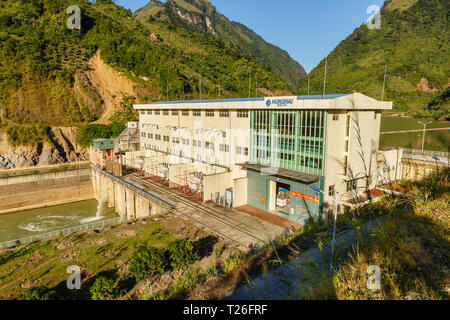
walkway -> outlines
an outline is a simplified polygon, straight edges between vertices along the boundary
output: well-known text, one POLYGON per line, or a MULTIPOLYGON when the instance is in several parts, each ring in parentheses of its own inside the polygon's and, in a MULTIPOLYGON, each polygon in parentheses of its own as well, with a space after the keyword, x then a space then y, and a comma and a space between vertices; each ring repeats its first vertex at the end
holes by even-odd
POLYGON ((201 228, 204 228, 232 244, 244 250, 248 250, 250 244, 257 245, 261 245, 266 242, 275 238, 284 232, 283 228, 243 212, 232 209, 228 209, 211 204, 205 204, 199 201, 193 200, 174 190, 158 184, 137 174, 133 173, 124 177, 145 188, 144 191, 149 191, 157 193, 177 203, 173 212, 201 228))
POLYGON ((268 222, 281 227, 283 229, 287 227, 291 228, 294 227, 294 229, 298 229, 302 227, 301 225, 295 222, 270 213, 264 211, 254 207, 247 205, 239 207, 235 208, 240 211, 245 212, 257 218, 268 222))

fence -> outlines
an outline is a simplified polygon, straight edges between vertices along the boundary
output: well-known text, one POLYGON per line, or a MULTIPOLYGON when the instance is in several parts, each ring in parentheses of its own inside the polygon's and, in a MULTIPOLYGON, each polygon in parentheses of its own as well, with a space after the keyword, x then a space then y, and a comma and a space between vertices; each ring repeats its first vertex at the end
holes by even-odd
POLYGON ((415 155, 413 154, 421 155, 425 155, 433 157, 439 157, 445 159, 449 158, 450 157, 450 153, 444 152, 433 151, 423 150, 425 151, 420 150, 403 148, 403 153, 406 154, 410 154, 415 155))
POLYGON ((36 241, 53 239, 62 236, 66 236, 74 233, 92 230, 98 228, 112 225, 116 225, 122 223, 122 217, 118 217, 110 219, 107 220, 97 221, 64 229, 52 231, 47 233, 40 234, 11 240, 0 243, 0 250, 11 248, 21 245, 32 243, 36 241))

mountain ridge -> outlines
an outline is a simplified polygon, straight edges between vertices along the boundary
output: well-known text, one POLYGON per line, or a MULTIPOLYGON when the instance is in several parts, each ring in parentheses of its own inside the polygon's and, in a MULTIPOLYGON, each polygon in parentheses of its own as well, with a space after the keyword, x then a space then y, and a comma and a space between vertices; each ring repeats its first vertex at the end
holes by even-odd
POLYGON ((291 58, 287 51, 283 50, 276 46, 267 42, 259 35, 242 23, 231 21, 222 14, 217 11, 216 7, 207 0, 168 0, 164 3, 157 0, 152 0, 145 6, 137 10, 132 16, 142 21, 147 21, 153 19, 167 21, 179 27, 192 31, 219 37, 228 44, 236 46, 245 54, 253 55, 257 61, 279 75, 295 89, 306 75, 306 71, 298 62, 291 58))
MULTIPOLYGON (((359 92, 381 100, 383 96, 384 73, 387 67, 386 86, 384 92, 384 100, 394 101, 394 109, 423 117, 450 118, 450 111, 448 102, 439 103, 439 107, 431 103, 437 95, 441 95, 450 85, 450 56, 449 27, 450 3, 446 0, 387 0, 381 10, 381 28, 371 30, 364 24, 357 28, 309 73, 309 89, 311 94, 323 92, 324 67, 327 62, 327 72, 326 93, 359 92)), ((303 79, 298 94, 308 93, 308 79, 303 79)))

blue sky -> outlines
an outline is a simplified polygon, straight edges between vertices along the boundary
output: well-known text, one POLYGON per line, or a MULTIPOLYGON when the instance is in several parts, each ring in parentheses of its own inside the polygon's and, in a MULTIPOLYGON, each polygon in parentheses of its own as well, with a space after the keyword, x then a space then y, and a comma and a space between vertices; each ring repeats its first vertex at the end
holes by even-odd
MULTIPOLYGON (((230 19, 244 24, 260 35, 267 41, 285 50, 309 72, 356 28, 369 18, 370 14, 367 13, 367 8, 372 5, 382 6, 384 0, 244 0, 210 0, 216 7, 218 11, 230 19)), ((134 11, 148 3, 150 0, 115 0, 116 3, 134 11)))

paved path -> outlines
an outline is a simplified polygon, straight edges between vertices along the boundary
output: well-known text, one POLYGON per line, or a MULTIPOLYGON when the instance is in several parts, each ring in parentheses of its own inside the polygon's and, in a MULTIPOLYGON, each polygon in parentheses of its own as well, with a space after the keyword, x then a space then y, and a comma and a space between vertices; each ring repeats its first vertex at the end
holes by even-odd
MULTIPOLYGON (((225 300, 277 300, 298 299, 298 291, 309 285, 300 281, 301 277, 308 269, 307 264, 312 261, 320 267, 324 267, 328 268, 328 263, 324 257, 329 257, 331 252, 330 248, 324 248, 322 252, 317 246, 303 253, 300 257, 270 271, 265 275, 259 276, 253 280, 251 285, 247 284, 238 288, 230 295, 222 299, 225 300)), ((353 230, 336 237, 336 252, 342 254, 351 249, 351 245, 356 243, 357 237, 357 233, 353 230)), ((382 223, 386 218, 379 218, 366 224, 367 232, 370 236, 372 230, 377 226, 377 223, 382 223)))
POLYGON ((126 178, 146 188, 145 191, 152 191, 162 195, 177 203, 175 210, 176 214, 200 227, 218 235, 220 237, 246 251, 250 244, 262 245, 263 243, 273 239, 284 232, 283 228, 240 211, 220 207, 213 204, 205 204, 201 202, 190 199, 175 190, 159 185, 152 181, 136 174, 126 175, 126 178))

